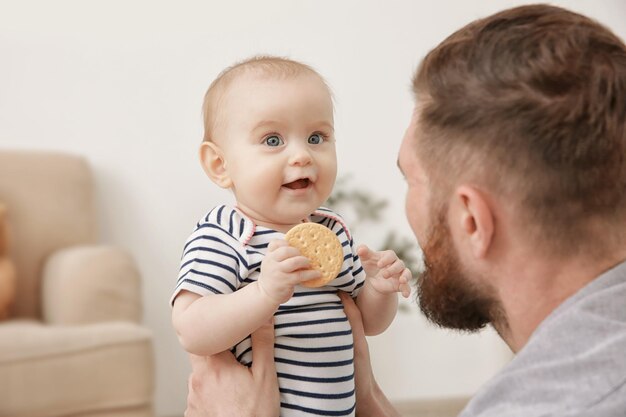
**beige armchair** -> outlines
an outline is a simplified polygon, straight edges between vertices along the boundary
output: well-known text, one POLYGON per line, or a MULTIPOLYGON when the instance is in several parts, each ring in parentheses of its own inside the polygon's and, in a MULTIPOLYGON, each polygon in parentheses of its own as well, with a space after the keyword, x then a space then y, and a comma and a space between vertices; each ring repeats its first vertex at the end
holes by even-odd
POLYGON ((85 417, 152 417, 154 373, 151 333, 139 324, 141 314, 140 279, 136 266, 129 255, 120 249, 96 244, 96 218, 91 172, 85 160, 79 157, 59 153, 0 150, 0 202, 7 204, 11 238, 11 253, 17 269, 17 296, 8 320, 0 321, 0 417, 80 416, 85 417))

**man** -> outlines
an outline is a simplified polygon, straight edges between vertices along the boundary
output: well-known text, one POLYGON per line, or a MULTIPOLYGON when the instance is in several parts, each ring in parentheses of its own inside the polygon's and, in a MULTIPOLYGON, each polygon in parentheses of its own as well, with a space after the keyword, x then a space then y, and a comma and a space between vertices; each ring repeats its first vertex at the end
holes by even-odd
MULTIPOLYGON (((399 152, 399 164, 408 184, 406 211, 412 228, 424 252, 426 269, 418 281, 420 308, 430 320, 444 327, 472 331, 491 324, 516 354, 515 359, 471 400, 461 417, 566 416, 622 417, 626 415, 626 170, 626 45, 606 28, 585 17, 560 8, 538 5, 511 9, 474 22, 453 34, 427 55, 414 77, 415 111, 399 152)), ((275 416, 277 395, 271 360, 271 326, 254 335, 257 340, 254 364, 250 371, 226 360, 210 358, 196 364, 191 378, 188 415, 226 415, 235 403, 241 408, 233 415, 275 416), (256 396, 215 396, 237 385, 256 396), (226 407, 212 414, 210 407, 226 407), (221 382, 219 375, 231 377, 221 382)), ((343 300, 354 331, 358 416, 398 416, 373 378, 358 314, 350 300, 343 300)))

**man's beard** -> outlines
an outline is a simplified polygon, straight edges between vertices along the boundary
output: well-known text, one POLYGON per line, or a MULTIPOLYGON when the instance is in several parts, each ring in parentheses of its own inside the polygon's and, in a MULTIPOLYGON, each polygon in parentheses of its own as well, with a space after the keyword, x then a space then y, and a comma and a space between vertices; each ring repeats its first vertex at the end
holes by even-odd
POLYGON ((435 216, 435 221, 423 249, 425 269, 417 278, 418 285, 417 294, 421 310, 430 321, 442 327, 472 332, 483 328, 490 323, 506 326, 506 321, 500 303, 491 287, 477 285, 468 278, 462 267, 453 243, 449 227, 445 218, 446 210, 438 210, 439 215, 435 216))

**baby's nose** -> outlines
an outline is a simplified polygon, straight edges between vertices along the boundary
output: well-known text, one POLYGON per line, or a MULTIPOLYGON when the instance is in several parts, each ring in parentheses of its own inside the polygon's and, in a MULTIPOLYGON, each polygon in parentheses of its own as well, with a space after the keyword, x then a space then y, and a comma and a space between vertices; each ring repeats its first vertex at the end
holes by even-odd
POLYGON ((307 165, 311 163, 312 159, 311 155, 309 151, 306 147, 302 146, 294 147, 294 148, 290 156, 289 163, 292 165, 307 165))

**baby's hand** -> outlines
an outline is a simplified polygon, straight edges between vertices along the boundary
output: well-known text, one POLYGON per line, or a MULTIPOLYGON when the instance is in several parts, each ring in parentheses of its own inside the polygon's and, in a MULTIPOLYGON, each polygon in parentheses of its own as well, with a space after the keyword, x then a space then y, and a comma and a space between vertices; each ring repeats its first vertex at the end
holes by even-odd
POLYGON ((310 269, 310 263, 309 259, 301 255, 298 249, 292 247, 284 240, 274 240, 269 243, 267 253, 262 262, 261 267, 261 272, 258 281, 261 290, 275 303, 281 304, 287 301, 292 297, 295 285, 308 280, 318 278, 322 275, 319 271, 310 269))
POLYGON ((406 268, 403 261, 399 259, 395 252, 391 250, 381 251, 373 251, 365 245, 360 245, 357 249, 357 253, 360 258, 366 274, 373 288, 379 292, 384 294, 396 292, 402 293, 403 297, 408 298, 410 294, 410 289, 409 282, 412 276, 410 270, 406 268))

